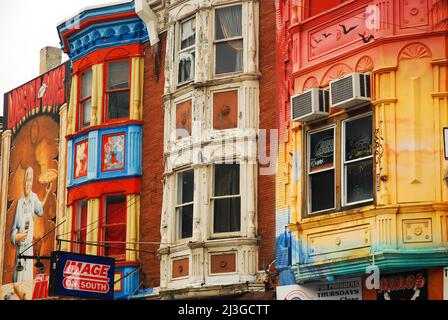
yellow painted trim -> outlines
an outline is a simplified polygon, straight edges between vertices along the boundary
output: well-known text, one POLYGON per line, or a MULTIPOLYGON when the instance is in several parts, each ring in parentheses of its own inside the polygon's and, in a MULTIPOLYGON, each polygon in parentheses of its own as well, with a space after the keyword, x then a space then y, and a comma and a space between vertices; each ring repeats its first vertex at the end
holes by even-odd
MULTIPOLYGON (((63 235, 61 238, 64 240, 74 240, 72 239, 71 238, 72 234, 71 233, 73 221, 73 214, 74 214, 72 205, 68 206, 67 205, 66 216, 66 221, 63 226, 63 235)), ((62 242, 61 245, 61 250, 66 252, 70 252, 71 244, 68 242, 62 242)))
POLYGON ((104 80, 104 64, 98 64, 93 67, 93 86, 94 90, 93 95, 94 93, 95 102, 92 99, 92 125, 100 125, 103 121, 103 112, 104 98, 103 94, 104 80), (94 108, 94 103, 96 104, 94 108))
POLYGON ((70 94, 70 98, 68 114, 67 129, 67 135, 74 134, 76 127, 76 116, 78 89, 78 77, 79 76, 75 75, 72 77, 72 81, 70 94))
POLYGON ((131 84, 130 95, 131 99, 130 106, 130 120, 142 120, 142 112, 143 90, 143 83, 144 59, 140 57, 136 57, 131 59, 131 84))
MULTIPOLYGON (((126 227, 127 231, 126 232, 126 240, 128 243, 126 247, 129 249, 138 249, 138 245, 136 244, 139 240, 138 234, 139 228, 140 203, 140 195, 127 195, 127 214, 126 218, 127 222, 126 227)), ((126 261, 129 261, 133 262, 138 260, 138 252, 134 251, 126 251, 126 261)))

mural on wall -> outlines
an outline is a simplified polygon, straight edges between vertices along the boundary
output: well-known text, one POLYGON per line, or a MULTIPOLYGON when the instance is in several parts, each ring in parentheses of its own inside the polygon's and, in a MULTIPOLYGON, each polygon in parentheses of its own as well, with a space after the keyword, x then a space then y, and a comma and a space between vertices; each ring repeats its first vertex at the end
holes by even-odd
POLYGON ((121 134, 107 135, 103 136, 103 155, 102 172, 109 171, 123 170, 125 167, 125 134, 123 133, 121 134))
POLYGON ((83 140, 85 141, 80 142, 75 145, 75 177, 76 179, 87 175, 88 153, 88 140, 83 140))
POLYGON ((5 98, 4 127, 12 132, 11 146, 9 158, 8 205, 6 209, 4 242, 3 263, 3 284, 20 283, 34 280, 38 274, 49 272, 49 261, 43 261, 43 267, 35 268, 35 260, 19 258, 19 255, 30 256, 49 256, 53 250, 54 240, 54 232, 50 232, 55 226, 57 209, 56 196, 58 173, 59 133, 59 109, 67 100, 67 82, 69 78, 69 64, 64 64, 59 67, 6 94, 5 98))

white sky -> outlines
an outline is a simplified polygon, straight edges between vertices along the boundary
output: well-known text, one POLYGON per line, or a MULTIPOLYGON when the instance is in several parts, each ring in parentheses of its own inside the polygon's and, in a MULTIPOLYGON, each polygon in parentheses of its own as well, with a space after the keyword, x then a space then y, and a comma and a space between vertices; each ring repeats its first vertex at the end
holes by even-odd
MULTIPOLYGON (((9 91, 39 76, 39 57, 40 49, 47 46, 51 46, 60 47, 59 39, 56 27, 58 23, 76 14, 83 8, 100 4, 113 2, 117 0, 10 0, 0 0, 0 111, 0 115, 3 115, 3 111, 4 93, 9 91)), ((68 58, 64 53, 62 61, 68 60, 68 58)))

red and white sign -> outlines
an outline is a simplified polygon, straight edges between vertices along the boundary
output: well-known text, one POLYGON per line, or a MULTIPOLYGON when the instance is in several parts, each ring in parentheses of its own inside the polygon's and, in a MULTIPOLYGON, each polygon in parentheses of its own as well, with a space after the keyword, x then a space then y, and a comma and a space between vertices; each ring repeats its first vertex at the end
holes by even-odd
POLYGON ((65 265, 64 270, 63 287, 68 290, 71 290, 100 293, 107 293, 109 290, 109 285, 110 279, 108 276, 108 272, 111 266, 100 264, 68 260, 65 265))

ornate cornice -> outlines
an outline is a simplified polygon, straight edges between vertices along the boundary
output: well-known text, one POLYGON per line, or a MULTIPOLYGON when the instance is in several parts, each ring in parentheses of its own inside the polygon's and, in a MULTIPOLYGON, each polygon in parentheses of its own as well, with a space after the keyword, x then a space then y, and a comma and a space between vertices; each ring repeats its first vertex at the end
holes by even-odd
POLYGON ((84 9, 77 15, 60 23, 57 28, 61 42, 61 46, 64 52, 68 54, 72 61, 76 61, 96 50, 132 44, 142 44, 149 41, 148 33, 145 25, 135 12, 135 6, 134 1, 129 2, 84 9))

